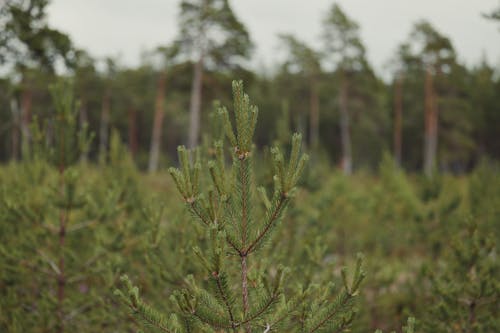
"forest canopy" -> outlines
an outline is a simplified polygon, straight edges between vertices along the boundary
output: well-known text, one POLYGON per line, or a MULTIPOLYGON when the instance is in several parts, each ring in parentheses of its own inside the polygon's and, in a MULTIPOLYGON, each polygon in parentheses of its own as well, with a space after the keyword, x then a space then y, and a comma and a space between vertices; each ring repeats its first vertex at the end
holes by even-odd
MULTIPOLYGON (((230 99, 226 88, 233 78, 243 79, 257 104, 262 106, 265 123, 256 133, 257 144, 264 145, 274 140, 276 127, 286 112, 289 129, 303 132, 308 147, 349 173, 357 169, 376 169, 385 151, 389 152, 401 166, 410 171, 424 170, 428 175, 434 168, 455 172, 469 171, 484 157, 498 160, 500 153, 498 136, 500 85, 498 68, 486 60, 470 65, 465 65, 449 37, 426 20, 416 21, 406 39, 394 46, 397 51, 388 61, 391 76, 382 78, 369 62, 360 32, 364 28, 337 4, 333 4, 318 25, 322 28, 321 44, 317 47, 290 34, 277 35, 278 44, 287 56, 270 74, 252 70, 244 60, 251 58, 256 43, 227 0, 181 1, 178 14, 179 33, 175 39, 146 52, 139 67, 124 66, 115 58, 95 58, 85 50, 76 48, 69 35, 50 26, 47 11, 50 2, 46 0, 7 0, 0 11, 1 119, 0 159, 4 161, 20 159, 23 145, 30 142, 29 123, 34 117, 40 123, 51 114, 51 108, 47 82, 55 82, 59 77, 71 78, 75 95, 80 103, 80 122, 97 135, 85 157, 95 161, 109 148, 109 132, 114 128, 127 145, 139 167, 153 171, 175 157, 175 147, 181 143, 193 148, 210 129, 210 117, 214 99, 224 102, 230 99)), ((484 19, 496 23, 498 8, 484 13, 484 19)))

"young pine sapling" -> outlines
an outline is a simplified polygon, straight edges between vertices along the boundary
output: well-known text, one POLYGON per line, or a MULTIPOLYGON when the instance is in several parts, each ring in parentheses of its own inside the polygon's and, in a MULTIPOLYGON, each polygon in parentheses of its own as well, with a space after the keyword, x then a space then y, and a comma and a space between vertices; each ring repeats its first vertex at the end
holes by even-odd
MULTIPOLYGON (((309 158, 301 152, 301 134, 293 134, 290 155, 288 160, 277 147, 272 149, 274 172, 274 188, 270 199, 264 188, 256 188, 252 174, 253 137, 257 122, 258 109, 250 103, 249 98, 243 91, 243 82, 233 82, 234 114, 234 127, 226 107, 221 107, 218 112, 230 145, 229 152, 232 162, 231 170, 227 170, 223 140, 214 143, 215 158, 204 167, 198 153, 193 156, 182 146, 178 148, 180 167, 168 169, 188 210, 207 230, 208 244, 206 250, 196 246, 193 251, 207 271, 206 280, 199 282, 189 275, 185 280, 186 288, 173 293, 171 297, 181 311, 167 318, 139 298, 139 291, 126 276, 122 277, 125 289, 115 291, 130 308, 133 314, 155 330, 162 332, 269 332, 273 331, 290 332, 341 332, 348 329, 356 312, 353 303, 365 274, 361 268, 360 256, 350 283, 344 269, 342 273, 344 289, 329 299, 319 301, 313 297, 320 286, 295 287, 285 282, 288 269, 278 265, 270 267, 268 273, 264 273, 261 267, 265 260, 259 251, 267 242, 274 241, 271 237, 282 219, 296 191, 297 184, 309 158), (211 185, 205 190, 202 172, 207 168, 211 185)), ((328 287, 320 292, 326 295, 328 287)))

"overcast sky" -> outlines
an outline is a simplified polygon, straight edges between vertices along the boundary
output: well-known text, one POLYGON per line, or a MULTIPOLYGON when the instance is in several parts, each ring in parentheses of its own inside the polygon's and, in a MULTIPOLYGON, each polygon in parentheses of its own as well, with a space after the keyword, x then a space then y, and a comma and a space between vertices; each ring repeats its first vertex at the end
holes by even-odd
MULTIPOLYGON (((368 58, 379 73, 384 72, 384 66, 393 55, 398 44, 406 39, 414 22, 423 18, 427 19, 442 33, 450 37, 462 61, 469 65, 478 63, 484 54, 492 64, 500 66, 500 24, 483 18, 480 13, 489 12, 500 4, 499 0, 338 0, 337 2, 349 16, 360 24, 362 38, 367 48, 368 58)), ((87 50, 95 57, 118 56, 124 65, 139 65, 141 52, 172 41, 177 33, 177 19, 179 0, 52 0, 49 9, 49 24, 68 33, 77 46, 87 50)), ((320 47, 321 22, 325 13, 331 6, 334 1, 330 0, 232 0, 231 3, 237 15, 247 27, 256 46, 251 65, 255 68, 269 67, 281 59, 276 36, 279 33, 291 33, 315 47, 320 47)))

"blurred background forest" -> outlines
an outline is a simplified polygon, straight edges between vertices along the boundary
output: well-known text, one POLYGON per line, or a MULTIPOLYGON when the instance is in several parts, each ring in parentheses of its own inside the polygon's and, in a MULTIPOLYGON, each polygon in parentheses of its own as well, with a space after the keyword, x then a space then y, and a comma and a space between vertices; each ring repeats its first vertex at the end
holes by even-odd
MULTIPOLYGON (((50 26, 47 14, 50 1, 4 1, 0 14, 0 109, 0 160, 5 161, 20 159, 23 143, 30 141, 29 124, 35 117, 40 123, 52 113, 48 85, 59 77, 70 77, 74 83, 75 96, 80 100, 80 123, 86 123, 96 136, 84 159, 97 160, 99 153, 108 150, 110 128, 117 129, 141 170, 154 170, 166 166, 173 157, 178 144, 197 145, 209 129, 209 119, 214 99, 227 104, 230 95, 228 88, 232 79, 243 79, 250 94, 261 110, 261 119, 265 119, 257 134, 257 142, 262 146, 275 140, 279 121, 286 121, 285 127, 305 133, 308 147, 320 152, 328 161, 349 173, 354 169, 375 170, 384 152, 390 152, 405 170, 431 172, 432 168, 459 173, 471 170, 482 157, 500 159, 499 125, 500 121, 500 77, 497 58, 465 66, 445 31, 440 31, 425 19, 415 22, 406 39, 400 41, 388 55, 384 78, 370 64, 360 32, 363 27, 339 6, 333 5, 320 22, 310 22, 321 27, 320 47, 313 47, 309 41, 284 33, 276 36, 276 44, 284 59, 271 69, 256 70, 249 66, 256 43, 245 26, 226 2, 210 4, 204 9, 181 4, 178 11, 178 31, 175 39, 143 53, 140 65, 132 67, 121 64, 115 57, 98 58, 75 46, 69 35, 50 26)), ((483 18, 498 26, 498 9, 484 8, 483 18)), ((500 30, 497 39, 487 43, 497 43, 500 39, 500 30)))
MULTIPOLYGON (((254 332, 372 332, 378 329, 401 332, 409 316, 416 317, 416 332, 496 332, 500 326, 500 263, 498 256, 500 209, 500 53, 466 61, 454 46, 452 38, 424 18, 412 22, 406 36, 388 49, 384 68, 372 65, 362 32, 363 26, 340 5, 332 1, 317 22, 306 22, 322 31, 315 42, 284 31, 273 37, 277 47, 273 65, 257 66, 254 57, 259 45, 228 0, 176 0, 175 37, 144 51, 138 64, 123 63, 119 57, 101 57, 77 46, 69 34, 50 25, 50 0, 0 0, 0 331, 12 333, 83 332, 136 332, 142 322, 128 313, 140 314, 131 285, 122 302, 112 295, 125 272, 146 301, 168 317, 172 312, 185 319, 185 309, 175 300, 175 291, 186 289, 200 293, 217 274, 207 274, 206 263, 199 259, 215 242, 202 223, 195 223, 184 207, 205 195, 214 208, 213 179, 219 179, 238 195, 235 172, 213 173, 216 157, 218 170, 224 170, 236 148, 211 143, 225 138, 216 110, 222 104, 232 111, 231 81, 239 78, 259 112, 252 153, 253 179, 262 189, 246 184, 257 203, 251 210, 261 217, 271 205, 266 192, 287 199, 289 193, 272 192, 278 162, 270 146, 288 149, 293 131, 303 133, 302 146, 311 158, 280 227, 248 265, 250 300, 256 301, 259 288, 284 265, 289 270, 278 301, 268 303, 289 310, 289 320, 279 328, 281 312, 258 309, 252 328, 254 332), (177 146, 199 147, 199 175, 202 195, 180 197, 166 167, 178 165, 177 146), (349 303, 349 317, 324 310, 336 301, 343 284, 341 266, 353 267, 356 252, 364 252, 367 277, 361 286, 355 311, 349 303), (319 326, 327 322, 340 330, 319 326)), ((500 5, 482 8, 483 2, 476 0, 478 19, 499 31, 487 44, 500 45, 500 5)), ((232 279, 227 288, 241 296, 238 256, 222 256, 232 279)), ((172 319, 172 330, 152 329, 146 332, 223 332, 222 328, 197 321, 204 329, 184 329, 172 319)), ((226 316, 218 299, 210 314, 217 320, 226 316)), ((100 33, 88 19, 80 25, 99 39, 100 33)), ((448 8, 446 15, 456 15, 463 0, 448 8)), ((238 296, 233 298, 235 310, 244 308, 238 296)), ((199 293, 199 305, 210 297, 199 293)), ((484 38, 473 33, 462 38, 484 38)), ((92 1, 73 2, 85 7, 92 1)), ((289 19, 276 12, 276 20, 289 19)))

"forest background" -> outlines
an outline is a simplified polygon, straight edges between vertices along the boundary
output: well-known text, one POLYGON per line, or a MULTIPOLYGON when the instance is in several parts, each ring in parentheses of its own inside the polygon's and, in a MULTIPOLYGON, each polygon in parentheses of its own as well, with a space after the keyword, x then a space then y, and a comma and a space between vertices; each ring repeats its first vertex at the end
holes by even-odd
MULTIPOLYGON (((496 315, 500 297, 498 249, 500 212, 500 68, 485 57, 473 65, 463 63, 450 38, 424 19, 414 22, 407 38, 396 45, 383 76, 370 64, 358 22, 333 1, 318 25, 322 28, 319 47, 285 32, 276 38, 284 60, 269 70, 255 70, 249 65, 255 43, 227 0, 180 0, 177 37, 144 53, 139 66, 126 66, 114 57, 99 58, 75 46, 69 35, 48 25, 48 0, 8 0, 0 3, 0 273, 0 332, 133 332, 142 321, 127 314, 127 308, 160 331, 193 332, 219 332, 225 330, 311 332, 398 330, 414 315, 418 332, 493 332, 500 324, 496 315), (239 327, 231 312, 231 326, 223 326, 224 304, 203 290, 219 274, 207 274, 204 254, 212 249, 219 260, 231 262, 232 256, 220 256, 219 239, 192 220, 182 206, 197 201, 199 188, 188 178, 196 176, 209 199, 206 214, 216 214, 216 200, 226 200, 223 191, 242 193, 237 174, 223 172, 233 154, 242 152, 226 129, 233 124, 246 135, 241 118, 220 123, 221 105, 241 115, 241 85, 231 82, 240 78, 253 104, 259 108, 254 137, 245 139, 241 161, 251 155, 254 174, 248 178, 264 187, 248 186, 247 192, 260 200, 251 212, 258 215, 289 195, 282 184, 298 182, 292 169, 305 170, 281 224, 249 265, 243 289, 250 289, 250 301, 258 299, 260 287, 273 291, 265 308, 255 307, 258 317, 248 317, 253 307, 234 297, 232 306, 243 313, 239 327), (294 182, 278 177, 284 158, 273 145, 291 153, 297 163, 299 146, 310 156, 307 166, 291 166, 287 174, 294 182), (360 262, 350 287, 341 266, 353 266, 357 252, 364 252, 363 283, 360 262), (215 310, 180 325, 188 311, 205 301, 215 310), (345 286, 344 298, 359 297, 359 301, 339 310, 331 307, 345 286), (270 289, 265 266, 275 285, 281 284, 281 272, 287 271, 286 283, 270 289), (180 287, 193 292, 180 301, 175 296, 180 287), (282 295, 299 294, 299 299, 311 301, 306 305, 282 295), (223 153, 224 131, 233 147, 223 153), (274 185, 281 197, 266 198, 274 185), (123 290, 121 301, 112 294, 117 287, 123 290), (277 320, 284 310, 290 317, 288 321, 277 320), (183 146, 197 151, 190 157, 183 146)), ((480 18, 498 27, 500 9, 486 7, 480 18)), ((228 264, 232 278, 239 270, 228 264)), ((228 283, 232 293, 242 286, 228 283)), ((411 332, 412 319, 403 331, 411 332)), ((254 234, 265 234, 255 225, 254 234)))
MULTIPOLYGON (((233 78, 243 79, 250 94, 261 108, 266 121, 257 131, 257 141, 261 146, 274 140, 277 121, 285 110, 289 110, 289 128, 302 132, 306 137, 308 146, 316 146, 332 164, 350 169, 375 169, 385 151, 392 153, 406 170, 417 171, 435 166, 443 170, 462 172, 469 170, 484 156, 497 160, 499 148, 497 139, 499 83, 497 59, 484 59, 468 66, 463 64, 446 32, 440 31, 424 20, 416 22, 407 38, 394 47, 394 54, 388 56, 384 80, 368 61, 364 43, 360 36, 361 26, 338 6, 339 13, 330 13, 330 24, 326 13, 322 22, 310 22, 321 27, 321 45, 316 48, 292 35, 284 33, 277 37, 276 44, 285 58, 276 68, 256 72, 248 67, 255 44, 246 28, 230 9, 231 17, 207 19, 197 25, 191 13, 179 11, 179 32, 173 41, 144 52, 140 66, 124 66, 115 58, 94 58, 84 50, 76 48, 67 34, 47 26, 47 1, 36 2, 28 12, 28 2, 22 2, 23 11, 16 14, 8 10, 9 6, 2 6, 2 72, 0 103, 2 107, 0 160, 19 159, 22 144, 28 134, 27 127, 34 114, 41 120, 50 113, 48 84, 61 75, 74 79, 75 94, 80 101, 81 122, 87 122, 96 136, 89 153, 91 159, 96 160, 98 152, 109 145, 109 128, 117 129, 141 169, 156 170, 173 158, 178 144, 195 145, 208 129, 208 118, 214 100, 229 101, 227 87, 233 78), (207 29, 206 35, 201 35, 199 29, 207 29)), ((495 25, 493 9, 484 8, 484 19, 495 25)))

